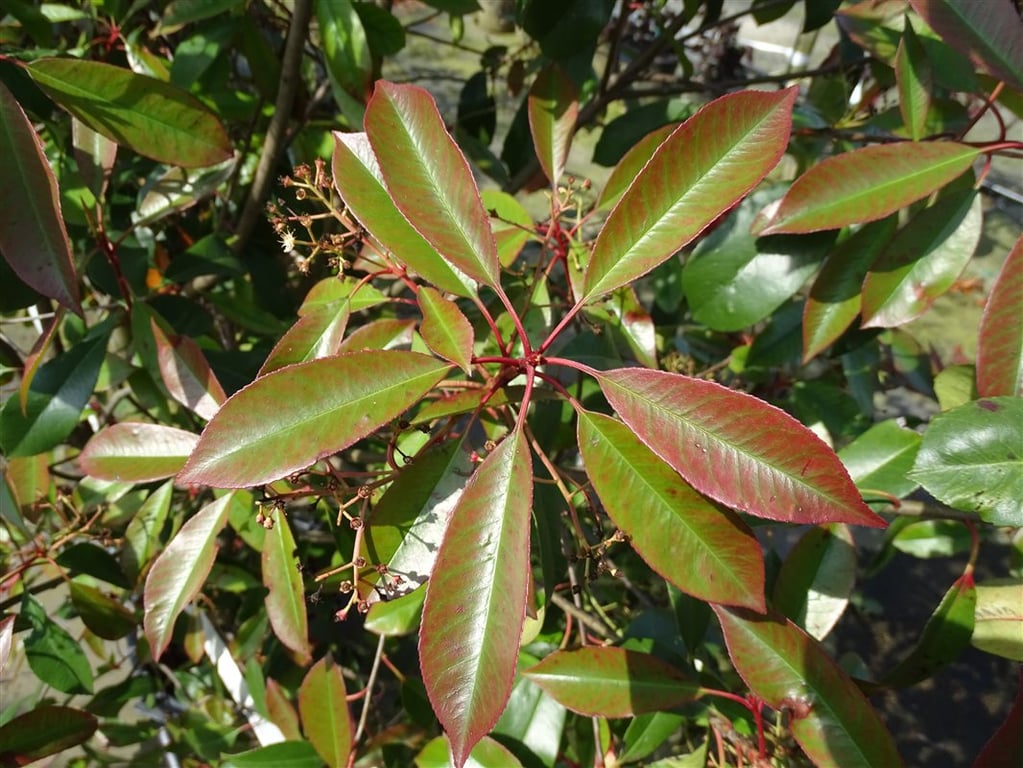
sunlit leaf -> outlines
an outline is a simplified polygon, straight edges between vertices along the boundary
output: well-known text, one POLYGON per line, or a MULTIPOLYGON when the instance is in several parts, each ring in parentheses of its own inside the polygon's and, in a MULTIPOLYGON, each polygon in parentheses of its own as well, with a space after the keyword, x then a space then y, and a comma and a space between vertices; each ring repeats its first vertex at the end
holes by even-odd
POLYGON ((790 116, 796 93, 792 88, 776 93, 748 91, 724 96, 704 107, 663 142, 612 211, 598 237, 586 271, 583 300, 588 300, 644 275, 688 243, 752 189, 776 164, 788 143, 790 116))
POLYGON ((151 319, 151 328, 156 345, 161 378, 173 398, 204 419, 209 421, 226 399, 226 395, 200 348, 190 337, 184 336, 167 337, 155 319, 151 319))
POLYGON ((977 387, 979 394, 986 397, 1004 395, 1023 396, 1023 314, 1020 310, 1023 305, 1023 235, 1013 246, 992 288, 981 320, 977 358, 977 387))
POLYGON ((699 695, 699 685, 680 670, 649 654, 612 647, 587 647, 572 651, 557 651, 524 672, 525 676, 570 710, 585 715, 608 717, 627 717, 646 712, 671 709, 687 702, 699 695))
POLYGON ((589 478, 612 521, 627 535, 632 546, 654 570, 683 591, 705 600, 749 607, 759 611, 764 609, 764 570, 760 548, 750 530, 730 511, 718 508, 694 491, 623 424, 600 414, 583 411, 578 413, 578 444, 589 478))
POLYGON ((393 202, 418 232, 452 265, 473 279, 495 287, 500 279, 496 245, 476 183, 466 160, 445 128, 432 96, 420 87, 378 81, 366 111, 365 128, 393 202))
POLYGON ((1023 579, 993 579, 976 585, 976 601, 975 624, 971 642, 976 648, 1016 661, 1023 661, 1023 579))
POLYGON ((857 487, 866 495, 879 492, 890 494, 897 498, 904 498, 914 491, 919 485, 906 477, 912 469, 922 439, 918 432, 901 427, 896 420, 886 420, 873 426, 839 451, 838 455, 857 487))
POLYGON ((316 0, 315 5, 316 16, 319 26, 320 44, 330 77, 337 86, 361 103, 365 102, 371 82, 373 67, 372 56, 361 20, 351 0, 316 0))
POLYGON ((0 175, 5 181, 0 187, 0 252, 16 274, 28 285, 43 295, 53 299, 81 316, 78 281, 62 216, 57 181, 30 122, 9 90, 0 82, 0 175))
POLYGON ((298 319, 277 342, 260 369, 258 376, 262 376, 292 364, 301 363, 338 354, 347 327, 350 315, 350 305, 348 299, 341 300, 313 308, 301 315, 298 319))
POLYGON ((910 22, 907 20, 896 56, 894 69, 899 92, 899 108, 912 140, 917 141, 923 138, 927 115, 931 105, 932 81, 931 68, 925 52, 910 22))
POLYGON ((613 169, 599 195, 595 206, 597 210, 613 207, 633 182, 657 149, 678 126, 674 124, 668 124, 652 131, 631 147, 613 169))
POLYGON ((199 440, 197 435, 174 427, 136 422, 121 422, 100 431, 90 440, 78 458, 79 465, 90 476, 110 481, 140 483, 172 477, 182 468, 199 440))
POLYGON ((702 493, 733 508, 770 519, 807 523, 840 522, 883 527, 884 521, 869 510, 834 453, 818 437, 786 413, 758 399, 712 382, 661 371, 621 369, 599 374, 598 379, 606 398, 641 440, 702 493))
POLYGON ((578 113, 578 102, 573 84, 557 64, 551 64, 540 72, 530 90, 528 98, 528 116, 537 156, 544 171, 552 185, 557 185, 566 163, 578 113))
POLYGON ((298 693, 298 704, 304 733, 329 768, 341 768, 348 764, 348 758, 351 747, 352 732, 342 669, 334 663, 328 654, 314 665, 306 674, 298 693))
POLYGON ((305 468, 327 455, 340 451, 400 414, 446 375, 451 365, 417 353, 397 351, 372 351, 316 360, 284 368, 260 378, 228 399, 205 429, 195 449, 177 479, 183 484, 205 484, 221 487, 244 487, 264 484, 305 468))
POLYGON ((746 610, 712 606, 720 622, 730 657, 737 671, 752 691, 774 709, 787 711, 790 717, 789 730, 815 765, 840 765, 844 768, 887 766, 894 768, 902 764, 892 737, 878 715, 855 684, 809 635, 787 620, 773 615, 758 615, 746 610))
POLYGON ((302 574, 296 554, 296 544, 286 515, 282 510, 272 514, 273 527, 266 535, 262 552, 261 566, 263 582, 268 591, 265 600, 267 615, 276 637, 306 663, 310 660, 311 650, 308 638, 308 623, 302 574))
POLYGON ((17 766, 26 765, 83 743, 91 737, 98 727, 98 721, 92 714, 70 707, 44 704, 11 719, 0 728, 0 761, 5 765, 17 766))
MULTIPOLYGON (((485 735, 474 747, 466 759, 463 768, 522 768, 522 763, 503 744, 485 735)), ((415 768, 453 768, 449 739, 442 734, 428 742, 415 757, 415 768)), ((429 0, 434 4, 442 4, 435 0, 429 0)))
POLYGON ((800 538, 787 555, 775 579, 771 604, 818 641, 828 635, 845 610, 855 582, 856 568, 856 553, 850 529, 842 523, 810 529, 800 538))
POLYGON ((223 756, 222 768, 323 768, 323 759, 309 741, 286 741, 234 754, 227 754, 223 756))
POLYGON ((169 643, 177 617, 198 592, 207 578, 217 551, 216 538, 226 524, 232 497, 230 493, 206 505, 183 525, 179 532, 156 560, 147 577, 144 593, 144 629, 153 659, 159 659, 169 643))
POLYGON ((796 180, 759 235, 812 232, 880 219, 930 194, 963 174, 980 154, 978 148, 954 142, 902 142, 874 145, 832 156, 814 165, 796 180))
POLYGON ((13 644, 13 630, 14 622, 16 617, 12 614, 0 619, 0 674, 5 673, 10 656, 13 644))
POLYGON ((422 287, 417 295, 419 306, 423 316, 420 332, 424 341, 436 355, 456 364, 469 375, 474 340, 472 327, 468 320, 455 303, 446 299, 434 289, 422 287))
POLYGON ((419 628, 426 591, 424 586, 409 593, 387 601, 373 603, 365 618, 364 627, 367 631, 387 637, 402 636, 413 633, 419 628))
POLYGON ((525 611, 529 571, 530 514, 532 495, 532 468, 525 437, 515 430, 480 465, 455 506, 428 587, 420 634, 419 650, 423 678, 433 709, 451 742, 454 761, 460 767, 473 748, 496 723, 511 692, 525 611))
POLYGON ((118 143, 155 160, 185 167, 209 166, 227 159, 233 154, 230 139, 215 114, 189 93, 166 82, 134 73, 127 69, 100 62, 78 59, 42 58, 29 64, 27 69, 32 78, 54 101, 92 129, 118 143))
POLYGON ((415 319, 380 318, 364 324, 348 335, 341 344, 339 351, 343 353, 348 353, 399 348, 410 345, 413 339, 415 319))
POLYGON ((520 671, 505 709, 493 730, 494 736, 514 740, 516 744, 521 744, 547 766, 553 768, 560 753, 562 736, 567 718, 567 710, 520 672, 538 662, 536 658, 523 651, 518 658, 520 671))
POLYGON ((295 707, 287 697, 281 684, 269 677, 266 681, 266 705, 270 721, 276 725, 288 740, 302 740, 299 717, 295 707))
POLYGON ((123 569, 133 585, 137 582, 155 556, 162 548, 165 522, 169 513, 173 492, 173 481, 168 481, 152 492, 132 518, 124 532, 124 541, 120 553, 120 561, 123 569))

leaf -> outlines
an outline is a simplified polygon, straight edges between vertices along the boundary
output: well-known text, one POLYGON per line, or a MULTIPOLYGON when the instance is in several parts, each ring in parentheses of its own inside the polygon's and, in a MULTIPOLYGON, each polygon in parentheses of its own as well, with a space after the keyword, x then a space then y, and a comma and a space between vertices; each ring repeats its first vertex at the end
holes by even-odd
POLYGON ((307 741, 285 741, 236 754, 223 756, 222 768, 322 768, 323 761, 312 744, 307 741))
POLYGON ((120 553, 120 560, 123 570, 133 586, 145 572, 151 561, 163 546, 162 538, 173 495, 173 481, 167 481, 151 493, 129 522, 124 534, 124 539, 120 553))
POLYGON ((529 453, 523 434, 515 430, 480 465, 455 506, 430 579, 420 632, 419 651, 423 679, 433 709, 451 742, 454 764, 462 767, 476 743, 495 725, 511 692, 525 612, 529 576, 529 550, 532 471, 529 453))
POLYGON ((600 323, 617 338, 623 339, 637 362, 647 367, 657 368, 656 335, 654 324, 652 319, 639 302, 632 286, 625 286, 604 297, 603 301, 591 304, 584 309, 587 319, 600 323))
POLYGON ((978 649, 1016 661, 1023 661, 1023 580, 1017 579, 989 580, 976 585, 976 601, 975 624, 971 642, 978 649))
POLYGON ((978 400, 935 416, 927 427, 914 468, 908 477, 918 482, 939 500, 955 508, 978 513, 983 520, 992 524, 1019 527, 1023 526, 1023 509, 1020 505, 1023 491, 1023 399, 1012 397, 997 397, 978 400))
POLYGON ((384 602, 374 602, 365 617, 364 627, 367 631, 386 637, 404 636, 417 631, 420 625, 421 617, 426 591, 424 587, 419 587, 409 593, 384 602))
POLYGON ((445 128, 432 96, 420 87, 379 81, 366 110, 365 128, 393 202, 418 232, 453 266, 473 279, 492 287, 499 285, 499 268, 496 245, 476 183, 466 160, 445 128))
MULTIPOLYGON (((464 768, 522 768, 522 764, 508 748, 493 738, 484 736, 475 746, 467 758, 464 768)), ((452 760, 449 740, 442 734, 428 742, 415 757, 415 768, 451 768, 452 760)), ((440 4, 435 0, 429 0, 434 4, 440 4)))
POLYGON ((120 601, 95 588, 77 581, 70 581, 69 590, 72 604, 87 628, 99 637, 108 640, 118 640, 133 632, 138 625, 134 612, 125 607, 120 601))
POLYGON ((94 676, 88 659, 81 644, 48 616, 43 606, 24 593, 22 600, 22 609, 19 617, 31 627, 31 633, 23 640, 26 658, 33 673, 46 685, 67 694, 84 694, 93 692, 94 676))
POLYGON ((481 198, 487 210, 497 245, 500 265, 507 267, 513 264, 526 242, 536 239, 535 227, 532 218, 521 202, 511 195, 496 189, 486 189, 481 191, 481 198))
POLYGON ((1023 755, 1023 672, 1021 672, 1018 691, 1008 715, 989 740, 973 764, 973 768, 1009 768, 1018 763, 1023 755))
POLYGON ((505 709, 493 730, 494 736, 523 747, 541 761, 543 765, 553 768, 559 755, 567 714, 566 709, 521 673, 522 668, 537 663, 538 659, 522 651, 519 656, 520 671, 505 709))
POLYGON ((25 765, 84 743, 94 734, 99 724, 93 715, 75 708, 53 705, 41 705, 8 721, 0 729, 0 764, 15 766, 25 765))
POLYGON ((199 440, 197 435, 177 428, 155 424, 132 422, 122 422, 102 430, 91 438, 78 458, 79 466, 90 476, 114 482, 142 483, 172 477, 182 468, 199 440))
POLYGON ((557 64, 550 64, 541 71, 531 87, 528 98, 528 114, 530 127, 537 156, 544 171, 552 185, 556 186, 566 164, 578 114, 578 104, 575 86, 557 64))
POLYGON ((980 152, 978 148, 953 142, 901 142, 864 147, 827 158, 814 165, 795 181, 759 234, 802 233, 838 228, 852 224, 877 220, 927 196, 954 180, 968 170, 980 152))
POLYGON ((812 762, 817 765, 840 765, 844 768, 889 766, 893 768, 902 764, 891 736, 875 711, 855 684, 822 649, 818 643, 789 621, 775 616, 761 616, 746 610, 712 606, 719 619, 730 657, 737 671, 751 691, 776 710, 787 710, 790 715, 790 731, 812 762))
POLYGON ((204 484, 220 487, 244 487, 264 484, 305 468, 320 459, 345 448, 402 413, 447 374, 451 365, 417 353, 398 351, 373 351, 351 354, 289 366, 264 376, 231 397, 207 426, 178 479, 181 484, 204 484))
POLYGON ((298 705, 304 733, 328 766, 338 768, 348 764, 348 758, 352 745, 352 731, 342 670, 328 655, 316 663, 307 673, 298 692, 298 705))
POLYGON ((23 360, 20 384, 18 388, 19 402, 23 415, 26 411, 30 389, 40 366, 51 347, 65 316, 65 311, 63 307, 59 307, 43 332, 36 341, 29 353, 23 360))
POLYGON ((77 276, 61 211, 57 181, 31 124, 18 103, 4 85, 0 82, 0 175, 6 182, 0 186, 0 252, 15 273, 30 287, 82 316, 77 276))
POLYGON ((752 533, 733 512, 718 508, 698 494, 639 440, 627 426, 601 414, 578 411, 578 444, 588 476, 612 521, 625 533, 636 552, 658 573, 683 591, 700 599, 764 610, 764 570, 760 547, 752 533))
POLYGON ((817 640, 821 640, 829 634, 844 612, 855 582, 856 568, 856 555, 852 534, 848 526, 836 524, 808 530, 796 543, 787 556, 775 578, 772 595, 772 605, 817 640))
POLYGON ((370 234, 401 263, 443 291, 467 297, 475 296, 476 290, 474 282, 447 262, 430 243, 426 241, 397 208, 387 189, 376 157, 365 133, 346 133, 334 132, 335 146, 332 166, 334 182, 343 201, 370 234))
POLYGON ((656 150, 678 126, 674 124, 668 124, 649 132, 639 141, 632 145, 625 155, 618 161, 604 185, 595 204, 595 210, 602 210, 614 206, 637 177, 640 171, 648 162, 656 150))
POLYGON ((317 0, 315 4, 316 17, 319 25, 320 42, 329 75, 334 84, 360 103, 364 103, 368 95, 373 73, 373 62, 365 31, 359 16, 350 0, 317 0))
POLYGON ((586 271, 583 302, 643 276, 688 243, 752 189, 779 160, 787 144, 790 128, 790 115, 796 92, 792 87, 776 94, 750 91, 724 96, 705 106, 663 142, 612 211, 598 237, 586 271))
POLYGON ((260 369, 257 377, 264 376, 292 364, 307 362, 332 356, 338 354, 350 317, 350 304, 347 298, 342 300, 314 308, 301 315, 298 319, 277 342, 260 369))
POLYGON ((911 22, 907 19, 896 55, 894 70, 899 93, 899 108, 911 139, 916 142, 923 138, 927 116, 931 103, 931 94, 933 87, 931 68, 925 52, 914 30, 911 22))
POLYGON ((670 712, 652 712, 632 718, 622 738, 624 749, 619 757, 620 763, 625 764, 638 761, 654 752, 682 727, 687 718, 682 715, 670 712))
POLYGON ((869 269, 896 231, 897 221, 896 216, 890 216, 879 221, 866 224, 835 246, 813 284, 804 307, 803 326, 803 361, 807 362, 836 341, 851 325, 860 312, 862 301, 862 285, 869 269))
POLYGON ((194 598, 205 581, 213 564, 217 549, 216 539, 226 523, 233 494, 229 493, 206 505, 182 526, 179 532, 155 561, 147 577, 144 592, 144 630, 153 660, 158 660, 166 648, 172 636, 175 620, 188 603, 194 598))
POLYGON ((526 670, 524 675, 560 703, 577 714, 606 717, 630 717, 641 713, 672 709, 690 701, 699 695, 699 686, 680 670, 649 654, 614 647, 585 647, 572 651, 555 651, 538 664, 526 670))
POLYGON ((18 397, 9 397, 0 412, 0 438, 5 456, 9 458, 34 455, 45 452, 62 443, 80 421, 82 412, 92 395, 106 351, 108 333, 100 332, 93 337, 84 339, 66 352, 40 366, 29 390, 24 412, 18 397))
POLYGON ((267 678, 266 683, 266 705, 270 721, 276 725, 288 740, 302 740, 298 714, 279 683, 272 678, 267 678))
POLYGON ((917 432, 901 427, 896 420, 887 420, 873 426, 839 451, 838 455, 853 481, 864 495, 878 492, 890 494, 898 498, 905 498, 918 487, 917 483, 906 478, 912 469, 922 438, 917 432))
POLYGON ((101 546, 85 541, 80 541, 62 550, 54 561, 65 570, 67 576, 82 574, 129 591, 133 585, 125 576, 115 556, 101 546))
POLYGON ((448 300, 435 290, 428 287, 422 287, 417 294, 418 302, 423 318, 420 330, 423 340, 435 354, 459 366, 467 375, 471 375, 470 365, 473 352, 474 339, 472 326, 454 302, 448 300))
POLYGON ((16 617, 12 614, 0 619, 0 675, 5 675, 13 644, 13 628, 16 617))
POLYGON ((282 643, 296 654, 301 664, 307 664, 311 656, 311 649, 308 639, 308 624, 303 581, 294 538, 284 511, 279 511, 272 516, 273 526, 265 538, 261 559, 263 585, 269 590, 265 598, 266 611, 275 635, 282 643))
POLYGON ((415 319, 380 318, 360 326, 344 340, 340 346, 340 352, 347 353, 375 350, 383 350, 410 345, 413 339, 415 319))
POLYGON ((971 186, 954 184, 941 191, 934 204, 913 215, 909 222, 893 236, 867 274, 863 287, 862 301, 863 327, 893 327, 904 324, 922 315, 933 303, 936 298, 948 291, 965 268, 980 241, 982 222, 981 198, 971 186))
POLYGON ((910 0, 913 9, 953 48, 969 58, 977 69, 1004 81, 1016 90, 1023 90, 1023 31, 1018 14, 1009 3, 977 3, 970 0, 910 0))
POLYGON ((226 399, 224 391, 196 342, 187 336, 168 337, 153 317, 150 322, 157 351, 160 375, 171 396, 177 401, 202 418, 210 420, 226 399))
POLYGON ((92 129, 118 143, 159 162, 186 167, 199 167, 212 165, 232 157, 232 147, 229 137, 215 114, 187 92, 168 83, 104 63, 77 59, 41 58, 29 64, 26 69, 35 82, 58 104, 92 129))
POLYGON ((1014 245, 1002 267, 989 295, 981 321, 977 357, 977 388, 980 395, 986 397, 1004 395, 1023 396, 1023 314, 1019 310, 1023 303, 1023 235, 1014 245))
POLYGON ((622 368, 596 375, 607 400, 642 441, 702 493, 733 508, 773 520, 808 523, 841 522, 881 527, 886 523, 867 508, 834 453, 818 437, 783 411, 748 395, 728 389, 716 383, 661 371, 622 368))

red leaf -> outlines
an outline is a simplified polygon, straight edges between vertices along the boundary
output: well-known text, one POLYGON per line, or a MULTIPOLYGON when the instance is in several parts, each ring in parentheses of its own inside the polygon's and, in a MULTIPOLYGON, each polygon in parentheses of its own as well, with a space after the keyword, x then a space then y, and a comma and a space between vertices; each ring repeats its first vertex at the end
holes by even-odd
POLYGON ((1021 670, 1018 692, 1008 715, 984 747, 974 763, 972 768, 1013 768, 1023 762, 1023 670, 1021 670))
POLYGON ((142 483, 174 476, 182 467, 199 440, 197 435, 176 428, 155 424, 123 422, 102 430, 92 437, 78 458, 79 465, 89 476, 108 481, 142 483))
POLYGON ((435 354, 456 364, 470 376, 470 364, 473 351, 473 330, 470 323, 455 303, 446 299, 433 289, 424 286, 418 293, 418 302, 423 315, 423 319, 420 329, 423 340, 435 354))
POLYGON ((156 346, 161 377, 171 397, 204 419, 210 420, 226 399, 226 395, 201 350, 194 340, 186 336, 167 337, 154 317, 149 319, 156 346))
POLYGON ((477 742, 496 724, 512 690, 525 611, 529 570, 530 513, 532 497, 531 461, 524 437, 517 431, 509 435, 479 467, 455 507, 429 583, 420 632, 419 649, 423 678, 430 702, 451 743, 454 763, 460 768, 477 742))
POLYGON ((544 171, 552 185, 556 185, 563 171, 568 155, 578 113, 575 87, 557 64, 551 64, 541 71, 530 90, 528 98, 528 118, 537 156, 544 171))
POLYGON ((69 707, 53 705, 41 705, 12 719, 0 727, 0 764, 7 766, 24 766, 87 741, 98 728, 97 719, 90 713, 69 707))
POLYGON ((312 308, 300 315, 298 319, 278 341, 265 360, 257 375, 261 377, 287 366, 327 357, 337 354, 343 341, 350 314, 350 303, 346 298, 338 301, 312 308))
POLYGON ((980 397, 1009 396, 1023 396, 1023 297, 1023 235, 1016 242, 1003 265, 989 296, 981 321, 977 360, 977 387, 980 397))
POLYGON ((845 522, 882 528, 886 523, 866 506, 834 452, 807 428, 781 410, 751 396, 728 389, 716 383, 661 371, 638 369, 620 369, 597 374, 600 385, 609 402, 640 439, 702 493, 733 508, 769 519, 801 523, 845 522))

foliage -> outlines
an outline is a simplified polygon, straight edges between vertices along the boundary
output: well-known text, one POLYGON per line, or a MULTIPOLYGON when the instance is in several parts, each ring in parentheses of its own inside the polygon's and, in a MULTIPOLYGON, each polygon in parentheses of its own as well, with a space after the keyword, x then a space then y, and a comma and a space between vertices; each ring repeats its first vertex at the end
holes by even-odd
MULTIPOLYGON (((429 15, 446 16, 456 46, 475 1, 433 0, 410 9, 349 0, 222 2, 36 4, 0 2, 0 236, 8 317, 35 325, 29 353, 3 337, 5 400, 0 416, 4 469, 0 667, 25 659, 37 686, 0 713, 0 756, 12 766, 77 746, 80 765, 110 761, 110 744, 144 762, 166 748, 188 765, 621 765, 900 765, 896 741, 868 696, 929 680, 968 647, 1023 659, 1019 623, 1023 481, 1023 238, 1012 247, 985 303, 975 363, 926 358, 913 369, 911 324, 954 287, 977 249, 984 218, 979 189, 993 158, 1019 158, 1023 143, 964 138, 981 116, 1021 108, 1023 29, 1010 2, 915 1, 805 4, 805 30, 837 22, 844 38, 825 64, 803 75, 757 76, 744 65, 735 22, 785 17, 796 2, 679 5, 520 1, 517 18, 525 44, 486 49, 448 116, 425 88, 382 78, 429 15), (856 599, 856 562, 867 528, 887 528, 876 563, 919 546, 919 524, 944 546, 966 537, 964 568, 896 668, 848 667, 823 641, 856 599), (938 399, 940 413, 911 424, 879 415, 874 400, 898 384, 938 399), (596 131, 596 157, 615 167, 600 191, 571 172, 585 131, 596 131), (996 583, 974 584, 980 546, 1003 548, 1015 536, 1015 561, 996 583), (512 94, 514 116, 498 109, 498 82, 512 94), (129 725, 119 715, 131 703, 143 717, 129 725)), ((1018 750, 1019 699, 976 765, 1006 764, 1018 750)))

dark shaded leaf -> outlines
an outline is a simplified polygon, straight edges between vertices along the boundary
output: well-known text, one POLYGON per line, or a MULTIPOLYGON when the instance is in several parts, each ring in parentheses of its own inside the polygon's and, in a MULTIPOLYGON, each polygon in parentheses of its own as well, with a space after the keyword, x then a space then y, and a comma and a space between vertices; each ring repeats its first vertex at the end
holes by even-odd
POLYGON ((73 747, 88 740, 97 729, 98 723, 94 716, 86 712, 66 706, 42 705, 12 719, 0 728, 0 764, 15 766, 25 765, 73 747))
POLYGON ((988 741, 974 763, 972 768, 1011 768, 1019 763, 1023 756, 1023 671, 1021 671, 1018 692, 1007 717, 988 741))
POLYGON ((71 601, 86 627, 99 637, 108 640, 117 640, 134 631, 138 624, 135 614, 129 610, 118 600, 93 587, 72 580, 69 586, 71 601))

